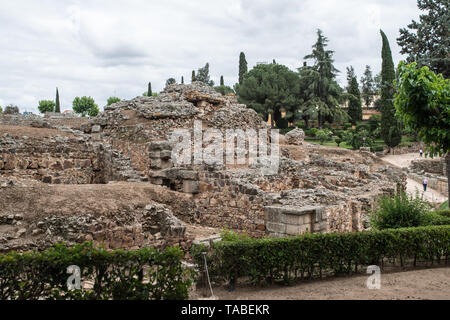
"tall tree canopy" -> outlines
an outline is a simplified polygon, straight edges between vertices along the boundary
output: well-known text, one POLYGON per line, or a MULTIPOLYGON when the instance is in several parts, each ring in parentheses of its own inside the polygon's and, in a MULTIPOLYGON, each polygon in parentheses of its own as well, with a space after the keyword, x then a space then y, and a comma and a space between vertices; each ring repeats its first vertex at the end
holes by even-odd
POLYGON ((56 88, 56 92, 55 105, 55 112, 60 113, 60 101, 58 88, 56 88))
POLYGON ((191 83, 192 83, 196 81, 196 77, 194 69, 192 72, 191 79, 191 83))
POLYGON ((403 119, 405 123, 412 131, 417 132, 419 137, 427 144, 427 150, 431 156, 446 154, 449 197, 450 199, 450 79, 444 79, 442 75, 437 75, 431 71, 427 67, 417 68, 416 62, 408 65, 401 61, 398 68, 399 79, 397 84, 398 92, 395 98, 395 107, 398 115, 403 119))
POLYGON ((393 104, 394 94, 394 89, 395 71, 389 42, 384 32, 380 30, 382 41, 382 59, 381 84, 382 88, 381 91, 380 106, 382 115, 381 124, 381 136, 388 147, 392 148, 398 145, 401 141, 401 133, 400 124, 395 115, 395 109, 393 104))
POLYGON ((210 86, 214 86, 214 81, 210 80, 209 67, 209 63, 206 63, 206 64, 203 68, 199 68, 196 75, 195 76, 195 81, 199 81, 204 83, 210 86))
POLYGON ((449 8, 450 4, 450 0, 417 0, 419 10, 426 11, 426 14, 420 15, 419 22, 413 20, 407 27, 400 29, 400 36, 397 40, 398 45, 402 48, 400 53, 409 55, 408 62, 417 62, 419 66, 429 66, 434 72, 443 74, 445 78, 449 78, 450 74, 450 13, 449 8))
POLYGON ((360 80, 361 84, 361 90, 362 88, 361 96, 363 100, 366 107, 369 107, 374 100, 376 93, 375 81, 372 74, 371 67, 367 64, 363 75, 360 80))
POLYGON ((362 110, 361 95, 358 84, 357 78, 354 71, 354 68, 351 66, 347 68, 347 83, 348 81, 347 90, 347 95, 349 103, 348 112, 349 117, 352 124, 356 124, 362 120, 362 110))
POLYGON ((40 113, 53 112, 55 111, 55 102, 51 100, 43 100, 39 101, 38 109, 40 113))
POLYGON ((173 84, 176 84, 176 80, 174 78, 170 78, 166 80, 166 87, 173 84))
POLYGON ((244 79, 244 75, 248 72, 248 67, 246 59, 244 52, 242 52, 240 53, 239 62, 239 78, 238 83, 241 85, 244 79))
POLYGON ((95 117, 99 113, 99 109, 97 105, 92 97, 88 97, 84 96, 82 97, 76 97, 73 102, 73 111, 78 114, 80 114, 84 118, 87 114, 91 117, 95 117))
POLYGON ((273 127, 276 121, 278 125, 286 121, 281 121, 281 112, 284 108, 286 112, 286 120, 290 121, 294 119, 294 114, 295 110, 298 105, 298 101, 299 81, 298 74, 288 69, 286 66, 278 64, 259 64, 247 73, 244 77, 242 84, 238 86, 239 90, 238 93, 240 102, 246 104, 257 112, 262 115, 263 119, 268 120, 270 113, 273 127))
POLYGON ((312 53, 304 57, 304 59, 312 59, 315 63, 312 67, 305 66, 299 69, 301 80, 305 89, 302 109, 310 113, 313 109, 317 117, 320 128, 326 121, 330 123, 336 121, 343 121, 347 116, 340 106, 342 90, 336 80, 336 75, 339 71, 333 65, 334 60, 332 59, 333 51, 326 49, 328 39, 324 37, 322 31, 318 29, 317 34, 318 38, 316 43, 314 44, 312 53))

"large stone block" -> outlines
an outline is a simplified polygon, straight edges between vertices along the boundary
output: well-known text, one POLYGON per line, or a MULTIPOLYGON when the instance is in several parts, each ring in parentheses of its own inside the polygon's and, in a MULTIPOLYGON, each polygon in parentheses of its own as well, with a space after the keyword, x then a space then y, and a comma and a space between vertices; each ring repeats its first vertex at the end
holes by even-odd
POLYGON ((286 224, 282 223, 267 222, 266 225, 267 230, 270 232, 276 233, 280 233, 285 234, 286 232, 286 224))

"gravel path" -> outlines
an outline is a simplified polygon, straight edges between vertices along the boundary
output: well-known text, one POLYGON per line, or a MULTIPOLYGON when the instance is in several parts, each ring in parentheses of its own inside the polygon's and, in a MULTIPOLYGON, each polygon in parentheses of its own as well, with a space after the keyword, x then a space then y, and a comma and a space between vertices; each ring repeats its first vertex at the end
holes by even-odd
MULTIPOLYGON (((447 197, 439 192, 428 187, 426 192, 423 192, 423 185, 413 180, 408 178, 407 181, 407 192, 414 195, 418 192, 420 196, 422 196, 427 200, 432 203, 442 203, 446 201, 447 197)), ((410 167, 411 161, 415 160, 420 159, 419 153, 409 153, 411 154, 393 155, 389 155, 382 158, 385 161, 394 166, 403 168, 404 167, 410 167)))
POLYGON ((369 290, 366 285, 367 280, 370 275, 363 275, 335 278, 305 282, 292 286, 272 286, 265 288, 244 286, 246 287, 237 287, 235 291, 229 292, 224 288, 215 288, 214 292, 217 298, 221 300, 344 300, 420 300, 425 300, 429 299, 438 300, 446 300, 450 299, 450 267, 442 268, 425 269, 391 273, 381 274, 381 286, 380 290, 369 290))

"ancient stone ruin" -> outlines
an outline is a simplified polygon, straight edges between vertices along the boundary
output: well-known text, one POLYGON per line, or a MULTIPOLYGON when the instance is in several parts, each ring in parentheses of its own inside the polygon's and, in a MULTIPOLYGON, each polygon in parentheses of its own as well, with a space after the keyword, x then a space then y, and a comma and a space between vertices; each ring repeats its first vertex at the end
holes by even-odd
MULTIPOLYGON (((268 126, 252 109, 240 104, 234 95, 223 96, 202 83, 196 82, 189 85, 170 85, 156 97, 140 97, 110 105, 94 119, 51 116, 42 118, 38 116, 0 115, 0 251, 43 248, 60 241, 74 243, 88 240, 105 247, 131 249, 145 246, 162 247, 176 244, 188 249, 193 241, 214 237, 224 228, 246 233, 254 237, 273 236, 290 236, 308 232, 348 232, 365 230, 367 214, 377 196, 404 188, 406 176, 401 170, 385 166, 373 153, 312 145, 305 142, 303 130, 295 130, 280 139, 278 170, 271 174, 261 174, 261 163, 210 165, 206 163, 179 165, 173 161, 174 142, 171 137, 175 129, 187 129, 190 133, 199 122, 203 131, 212 128, 224 133, 229 129, 254 130, 269 130, 268 126)), ((244 151, 245 159, 249 159, 249 152, 236 147, 236 154, 244 151)))

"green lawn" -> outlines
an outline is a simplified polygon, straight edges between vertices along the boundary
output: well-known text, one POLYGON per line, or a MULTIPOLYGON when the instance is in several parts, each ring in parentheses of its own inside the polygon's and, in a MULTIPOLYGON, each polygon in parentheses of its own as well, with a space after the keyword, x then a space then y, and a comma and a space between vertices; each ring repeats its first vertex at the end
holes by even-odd
MULTIPOLYGON (((407 136, 403 135, 405 136, 402 136, 402 141, 399 146, 404 147, 409 145, 413 143, 414 139, 414 138, 407 136)), ((384 139, 375 139, 375 143, 373 147, 377 148, 378 147, 386 147, 386 145, 383 140, 384 139)), ((315 138, 310 137, 306 136, 304 140, 312 144, 319 144, 320 146, 320 141, 315 138)), ((324 146, 330 146, 337 147, 337 144, 333 141, 328 141, 323 143, 324 146)), ((340 147, 348 149, 352 149, 352 147, 344 142, 340 143, 340 147)))

